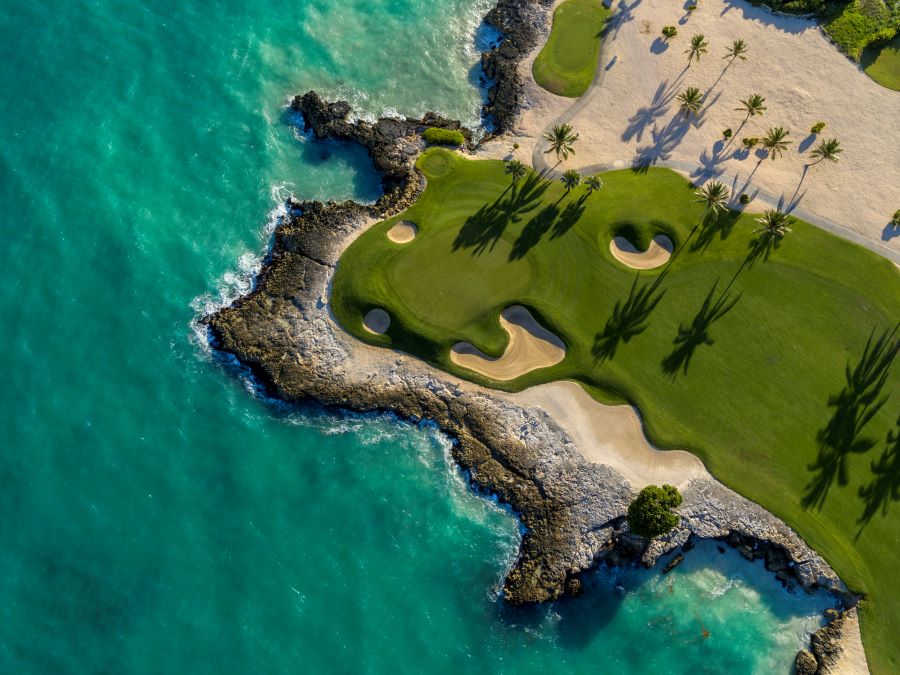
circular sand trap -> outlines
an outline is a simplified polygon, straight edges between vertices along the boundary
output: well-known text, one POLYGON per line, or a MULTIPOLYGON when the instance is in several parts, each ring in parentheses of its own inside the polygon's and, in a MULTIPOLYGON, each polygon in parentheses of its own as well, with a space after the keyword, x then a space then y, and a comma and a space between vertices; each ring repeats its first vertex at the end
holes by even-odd
POLYGON ((388 329, 390 325, 390 316, 385 310, 378 308, 374 308, 367 313, 363 320, 364 329, 374 334, 384 334, 388 329))
POLYGON ((515 379, 533 370, 552 366, 562 361, 566 354, 566 347, 560 338, 539 324, 525 307, 514 305, 503 310, 500 317, 500 325, 509 333, 509 340, 505 353, 498 358, 489 357, 468 342, 460 342, 452 346, 450 356, 453 363, 481 374, 495 380, 505 381, 515 379))
POLYGON ((621 263, 631 268, 644 270, 657 268, 668 262, 674 249, 674 244, 668 236, 660 234, 655 236, 646 251, 640 251, 626 238, 619 236, 614 237, 610 243, 610 250, 613 256, 621 263))
POLYGON ((399 221, 391 227, 387 234, 388 238, 395 243, 402 244, 408 243, 414 240, 417 234, 417 226, 410 221, 399 221))

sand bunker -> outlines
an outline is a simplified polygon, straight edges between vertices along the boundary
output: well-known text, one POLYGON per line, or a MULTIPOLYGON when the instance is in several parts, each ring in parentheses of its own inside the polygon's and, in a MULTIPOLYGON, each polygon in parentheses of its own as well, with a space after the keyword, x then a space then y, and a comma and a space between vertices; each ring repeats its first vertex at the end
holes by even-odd
POLYGON ((417 226, 410 221, 399 221, 391 227, 387 234, 388 238, 395 243, 402 244, 408 243, 414 240, 417 234, 417 226))
POLYGON ((651 242, 647 250, 643 252, 638 250, 633 244, 624 237, 616 236, 610 243, 610 250, 613 256, 621 263, 631 268, 644 270, 657 268, 665 264, 670 259, 674 246, 670 238, 665 235, 656 235, 651 242))
POLYGON ((367 313, 363 320, 364 329, 374 334, 384 334, 390 326, 390 316, 385 310, 378 308, 374 308, 367 313))
POLYGON ((633 407, 625 405, 613 406, 605 405, 595 400, 577 382, 561 381, 533 387, 510 396, 519 404, 541 407, 564 429, 578 449, 590 461, 610 466, 618 471, 638 490, 646 485, 667 483, 683 489, 694 478, 711 478, 699 457, 685 451, 677 450, 661 451, 652 446, 645 436, 640 418, 633 407))
POLYGON ((503 355, 498 358, 490 358, 468 342, 459 342, 451 348, 450 356, 453 363, 493 379, 503 381, 515 379, 533 370, 554 365, 562 361, 566 353, 565 345, 562 340, 539 324, 525 307, 514 305, 503 310, 499 320, 500 324, 509 334, 509 342, 503 355))

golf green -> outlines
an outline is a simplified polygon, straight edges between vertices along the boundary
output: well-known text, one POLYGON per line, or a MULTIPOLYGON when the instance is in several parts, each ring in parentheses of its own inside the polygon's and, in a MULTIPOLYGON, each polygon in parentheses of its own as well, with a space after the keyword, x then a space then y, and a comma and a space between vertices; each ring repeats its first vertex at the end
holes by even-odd
POLYGON ((659 447, 684 448, 698 455, 719 480, 783 518, 826 558, 852 589, 867 595, 861 606, 865 645, 872 665, 883 671, 900 669, 900 645, 893 638, 900 624, 900 578, 892 564, 900 537, 899 505, 892 504, 900 478, 899 433, 900 369, 891 367, 886 348, 876 355, 877 338, 891 331, 900 317, 900 273, 889 261, 799 220, 778 246, 754 258, 758 214, 729 211, 704 221, 704 205, 695 201, 693 184, 666 168, 604 173, 604 187, 591 195, 583 186, 566 193, 561 185, 531 173, 513 187, 500 161, 476 161, 436 148, 421 156, 418 165, 428 180, 427 189, 411 209, 364 232, 343 254, 334 278, 332 301, 336 319, 360 340, 413 353, 449 372, 493 387, 515 389, 558 379, 575 379, 600 401, 633 403, 641 410, 649 437, 659 447), (466 340, 493 357, 503 353, 508 338, 497 322, 500 311, 521 303, 567 344, 566 358, 556 366, 533 371, 512 382, 495 383, 451 363, 448 352, 454 343, 466 340), (617 262, 608 249, 611 238, 621 234, 644 250, 655 234, 666 234, 676 246, 669 266, 639 273, 617 262), (376 336, 363 330, 362 316, 376 306, 392 315, 388 333, 376 336), (414 242, 393 244, 385 233, 400 218, 418 226, 414 242))
POLYGON ((867 47, 862 54, 861 65, 866 73, 878 83, 890 89, 900 91, 900 33, 891 40, 876 46, 867 47))
POLYGON ((583 95, 592 81, 597 68, 602 32, 610 12, 597 0, 566 0, 554 12, 551 33, 546 43, 533 64, 533 75, 538 84, 554 94, 575 98, 583 95))

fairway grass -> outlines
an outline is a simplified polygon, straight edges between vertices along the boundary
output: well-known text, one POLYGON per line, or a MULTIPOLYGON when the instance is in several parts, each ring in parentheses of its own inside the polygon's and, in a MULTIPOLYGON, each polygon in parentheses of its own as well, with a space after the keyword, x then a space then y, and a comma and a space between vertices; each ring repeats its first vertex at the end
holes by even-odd
POLYGON ((875 81, 887 88, 900 91, 900 33, 891 40, 878 46, 867 47, 863 52, 861 60, 861 65, 866 73, 875 81))
POLYGON ((566 0, 554 12, 550 36, 533 64, 533 76, 540 86, 557 95, 576 98, 584 94, 592 81, 597 68, 602 31, 610 12, 597 0, 566 0))
MULTIPOLYGON (((338 264, 332 291, 332 307, 340 325, 363 341, 412 353, 453 374, 496 388, 516 390, 552 380, 573 379, 604 403, 633 402, 643 414, 649 439, 660 448, 684 448, 699 456, 717 478, 786 521, 820 552, 853 590, 867 595, 861 606, 864 639, 873 672, 900 672, 900 578, 895 565, 900 538, 900 504, 885 500, 862 530, 860 519, 866 506, 859 489, 877 479, 871 465, 886 452, 888 432, 897 430, 900 407, 900 358, 887 376, 882 394, 890 397, 852 441, 859 452, 838 454, 827 473, 813 468, 820 449, 817 439, 838 417, 833 402, 846 383, 844 368, 858 364, 870 334, 891 327, 900 317, 900 274, 892 263, 799 220, 772 256, 742 267, 757 226, 755 215, 729 212, 706 224, 685 244, 703 212, 688 181, 667 169, 607 172, 602 189, 589 197, 582 187, 565 196, 562 186, 530 175, 513 190, 501 162, 469 160, 435 148, 419 158, 418 166, 429 180, 426 191, 408 211, 371 228, 349 247, 338 264), (449 356, 453 344, 467 341, 492 358, 502 355, 509 337, 497 321, 503 308, 522 304, 568 346, 564 361, 509 382, 492 381, 454 365, 449 356), (613 236, 624 235, 641 250, 659 233, 673 240, 676 252, 669 267, 636 273, 614 260, 608 245, 613 236), (399 246, 384 236, 394 223, 405 218, 418 224, 416 241, 399 246), (361 318, 374 307, 385 308, 392 320, 384 336, 366 332, 361 318), (821 509, 800 503, 814 481, 832 476, 821 509), (645 310, 624 327, 611 320, 643 293, 645 310)), ((900 461, 896 458, 885 480, 900 481, 900 461)))

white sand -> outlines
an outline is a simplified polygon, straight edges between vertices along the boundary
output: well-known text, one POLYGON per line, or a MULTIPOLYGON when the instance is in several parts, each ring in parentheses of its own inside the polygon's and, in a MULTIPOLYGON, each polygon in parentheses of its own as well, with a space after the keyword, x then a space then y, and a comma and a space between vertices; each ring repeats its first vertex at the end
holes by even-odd
POLYGON ((363 321, 364 328, 368 331, 374 334, 384 334, 388 329, 390 325, 390 316, 385 310, 378 308, 374 308, 365 315, 363 321))
POLYGON ((403 244, 408 243, 414 240, 417 234, 417 226, 410 221, 403 220, 398 222, 391 227, 387 233, 388 238, 394 243, 403 244))
POLYGON ((481 374, 492 379, 503 381, 515 379, 533 370, 554 365, 562 361, 566 353, 565 345, 557 336, 540 325, 525 307, 514 305, 503 310, 499 319, 500 325, 509 333, 509 342, 502 356, 498 358, 490 358, 468 342, 459 342, 451 348, 450 356, 453 363, 481 374))
POLYGON ((613 238, 610 243, 610 250, 613 256, 621 263, 631 268, 644 270, 657 268, 665 264, 670 259, 674 246, 670 238, 665 235, 657 235, 651 241, 646 251, 640 251, 626 238, 619 236, 613 238))
POLYGON ((853 608, 846 613, 843 628, 842 650, 840 654, 838 662, 834 668, 828 670, 828 674, 841 675, 867 675, 869 672, 860 633, 857 609, 853 608))
POLYGON ((701 461, 690 453, 679 450, 660 451, 650 444, 644 433, 641 420, 631 406, 607 406, 593 399, 579 384, 569 381, 559 381, 530 388, 510 396, 522 405, 539 407, 548 412, 567 433, 575 445, 590 461, 610 466, 620 472, 637 490, 647 485, 668 483, 683 489, 694 478, 711 478, 701 461))
MULTIPOLYGON (((783 198, 783 209, 793 204, 856 232, 894 252, 900 252, 900 237, 881 239, 891 215, 900 205, 900 93, 879 86, 827 41, 813 21, 776 16, 741 0, 704 0, 688 19, 681 3, 664 0, 633 1, 624 22, 610 32, 601 51, 601 65, 595 85, 576 104, 543 91, 531 81, 530 61, 520 70, 529 82, 528 94, 533 101, 514 140, 523 145, 518 154, 528 157, 545 129, 557 121, 570 121, 580 135, 575 154, 563 167, 581 169, 598 165, 629 166, 638 155, 662 165, 670 165, 700 184, 711 176, 721 175, 737 193, 758 188, 783 198), (781 159, 758 162, 755 152, 734 154, 744 136, 763 136, 772 125, 790 128, 793 143, 781 159), (838 163, 824 162, 809 168, 804 178, 804 166, 817 140, 810 137, 809 128, 820 119, 827 124, 819 138, 837 137, 844 148, 838 163), (689 85, 710 91, 703 117, 685 126, 673 97, 689 85), (747 122, 738 133, 744 115, 734 110, 751 92, 765 95, 768 112, 747 122), (687 44, 694 33, 703 33, 710 43, 709 52, 683 74, 687 44), (739 37, 749 44, 749 60, 734 62, 723 75, 725 47, 739 37), (663 25, 676 25, 679 33, 662 52, 658 38, 663 25), (724 128, 734 129, 736 138, 729 146, 721 139, 724 128)), ((482 154, 497 157, 508 151, 510 139, 502 139, 482 154)), ((626 3, 615 2, 617 13, 626 3)))

